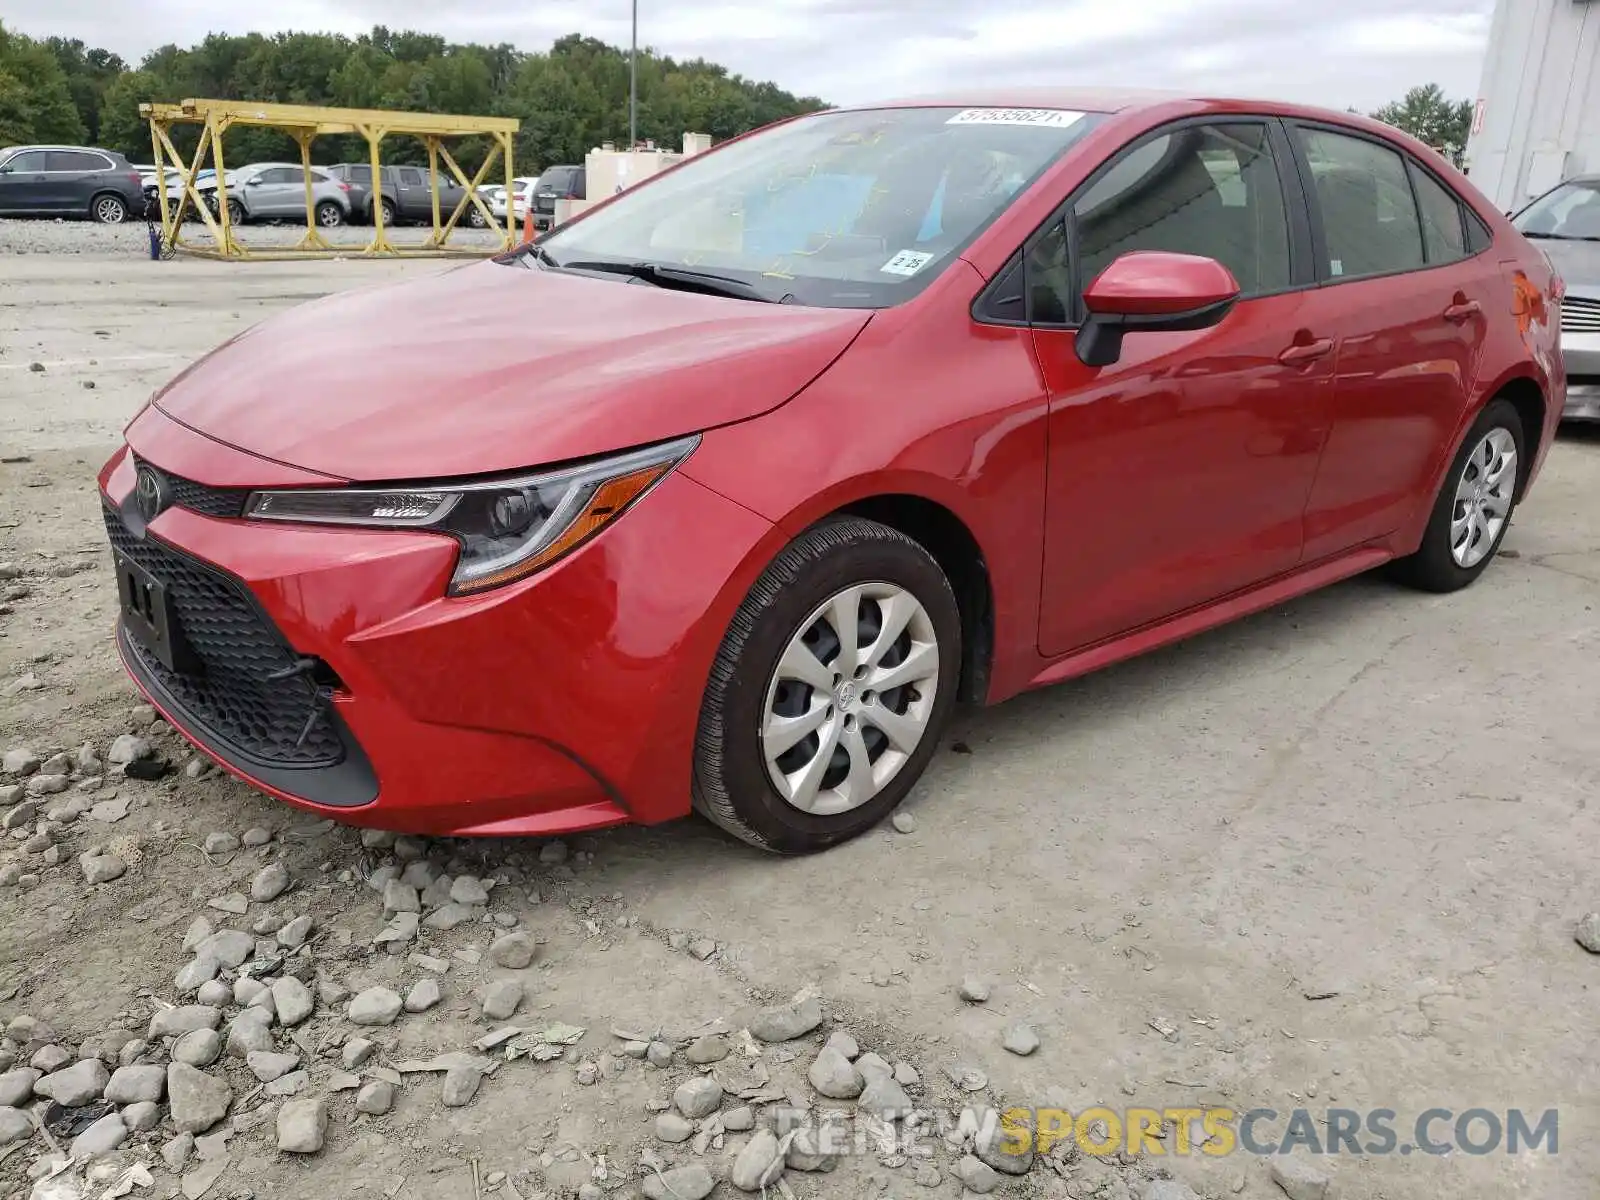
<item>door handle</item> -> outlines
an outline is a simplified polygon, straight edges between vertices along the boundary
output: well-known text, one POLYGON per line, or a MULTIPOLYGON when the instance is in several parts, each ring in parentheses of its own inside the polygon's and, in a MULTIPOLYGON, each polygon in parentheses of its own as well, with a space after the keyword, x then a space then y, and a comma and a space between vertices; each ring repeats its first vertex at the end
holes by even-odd
POLYGON ((1284 350, 1278 356, 1278 361, 1286 365, 1298 365, 1308 363, 1324 357, 1333 350, 1335 344, 1331 337, 1304 342, 1297 342, 1284 350))
POLYGON ((1446 320, 1457 323, 1462 322, 1482 312, 1481 304, 1475 300, 1460 300, 1449 305, 1444 311, 1443 315, 1446 320))

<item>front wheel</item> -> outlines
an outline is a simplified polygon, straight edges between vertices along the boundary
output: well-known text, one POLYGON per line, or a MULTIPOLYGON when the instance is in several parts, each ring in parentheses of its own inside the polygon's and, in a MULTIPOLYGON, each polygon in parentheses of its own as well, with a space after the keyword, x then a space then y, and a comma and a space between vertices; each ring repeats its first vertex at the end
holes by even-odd
POLYGON ((857 836, 882 820, 902 801, 929 763, 953 707, 962 654, 962 628, 954 592, 938 564, 920 544, 892 528, 860 518, 840 518, 818 524, 791 543, 758 580, 734 617, 711 671, 696 737, 693 796, 696 809, 723 829, 760 848, 783 854, 811 853, 857 836))
POLYGON ((487 227, 487 222, 482 212, 474 205, 468 209, 467 216, 467 221, 470 227, 480 229, 487 227))
POLYGON ((241 202, 235 199, 228 199, 227 207, 230 226, 240 226, 246 223, 247 214, 241 202))
POLYGON ((1515 406, 1505 399, 1495 399, 1485 408, 1468 432, 1447 473, 1418 551, 1395 564, 1394 572, 1401 581, 1423 590, 1442 593, 1464 588, 1482 574, 1500 547, 1513 513, 1524 466, 1524 428, 1515 406))

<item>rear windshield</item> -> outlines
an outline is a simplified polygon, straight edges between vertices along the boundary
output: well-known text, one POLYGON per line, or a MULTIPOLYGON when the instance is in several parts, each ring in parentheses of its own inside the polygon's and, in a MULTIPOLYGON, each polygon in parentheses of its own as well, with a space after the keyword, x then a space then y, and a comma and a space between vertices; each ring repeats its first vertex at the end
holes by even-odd
POLYGON ((932 107, 827 112, 791 121, 684 162, 672 172, 621 194, 606 206, 541 240, 555 261, 652 262, 730 276, 792 302, 833 307, 878 307, 899 303, 928 284, 1037 177, 1104 117, 1065 110, 932 107))

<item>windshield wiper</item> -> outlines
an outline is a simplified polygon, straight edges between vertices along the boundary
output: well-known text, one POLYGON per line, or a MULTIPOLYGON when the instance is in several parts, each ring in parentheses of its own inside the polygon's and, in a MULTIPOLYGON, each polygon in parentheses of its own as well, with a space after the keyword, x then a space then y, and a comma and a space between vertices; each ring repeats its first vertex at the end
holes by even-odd
POLYGON ((1592 242, 1600 241, 1600 236, 1592 235, 1574 235, 1551 232, 1529 231, 1522 231, 1524 236, 1531 239, 1592 242))
POLYGON ((776 299, 749 283, 732 277, 645 261, 628 263, 597 261, 568 261, 549 264, 565 270, 593 271, 629 276, 660 286, 769 303, 782 303, 790 297, 776 299))

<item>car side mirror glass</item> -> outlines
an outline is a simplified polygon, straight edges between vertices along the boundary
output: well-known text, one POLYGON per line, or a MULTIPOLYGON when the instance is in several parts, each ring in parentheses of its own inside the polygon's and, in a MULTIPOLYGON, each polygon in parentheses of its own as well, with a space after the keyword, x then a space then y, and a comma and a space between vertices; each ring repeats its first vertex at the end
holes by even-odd
POLYGON ((1202 256, 1154 251, 1133 251, 1117 257, 1087 288, 1082 296, 1088 314, 1075 339, 1075 351, 1086 366, 1110 366, 1120 359, 1123 337, 1130 332, 1164 332, 1202 330, 1220 323, 1240 296, 1240 286, 1229 270, 1216 260, 1202 256))

